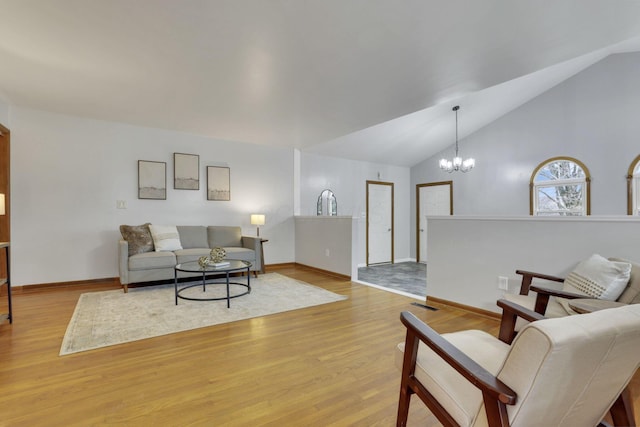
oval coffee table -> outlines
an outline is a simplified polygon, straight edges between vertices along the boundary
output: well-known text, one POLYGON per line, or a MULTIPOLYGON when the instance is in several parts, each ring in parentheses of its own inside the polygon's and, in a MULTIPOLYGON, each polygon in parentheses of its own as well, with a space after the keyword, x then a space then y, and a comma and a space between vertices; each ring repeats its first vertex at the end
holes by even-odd
POLYGON ((228 264, 219 266, 209 265, 205 267, 200 266, 197 261, 188 262, 177 264, 174 269, 175 303, 177 306, 179 298, 187 300, 202 301, 227 300, 227 308, 230 308, 230 299, 245 295, 251 293, 250 280, 250 274, 249 270, 252 265, 249 261, 227 260, 228 264), (184 291, 191 288, 202 286, 202 292, 205 293, 207 285, 219 285, 226 284, 226 297, 199 297, 187 296, 180 294, 184 291), (190 283, 182 287, 178 288, 178 272, 199 273, 203 276, 197 283, 190 283), (236 272, 246 272, 246 284, 234 281, 230 281, 230 274, 236 272), (242 293, 231 295, 230 290, 231 285, 245 287, 246 291, 242 293), (211 279, 207 280, 207 276, 213 275, 224 275, 227 279, 223 282, 220 281, 216 282, 211 279))

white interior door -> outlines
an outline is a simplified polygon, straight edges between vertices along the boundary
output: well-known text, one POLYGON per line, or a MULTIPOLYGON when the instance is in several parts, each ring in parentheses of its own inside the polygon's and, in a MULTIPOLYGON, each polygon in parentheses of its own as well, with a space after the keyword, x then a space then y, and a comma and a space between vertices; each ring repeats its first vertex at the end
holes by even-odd
POLYGON ((418 223, 418 237, 419 241, 418 262, 427 263, 427 216, 446 215, 451 215, 451 183, 444 184, 419 186, 418 223))
POLYGON ((392 262, 393 255, 393 225, 392 196, 393 186, 388 184, 379 184, 367 183, 367 243, 368 249, 367 264, 386 263, 392 262))

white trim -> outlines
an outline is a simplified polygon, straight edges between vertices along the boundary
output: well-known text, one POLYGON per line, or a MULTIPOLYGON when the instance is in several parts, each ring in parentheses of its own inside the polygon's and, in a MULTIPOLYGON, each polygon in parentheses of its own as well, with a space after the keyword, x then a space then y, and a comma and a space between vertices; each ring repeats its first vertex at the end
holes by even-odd
POLYGON ((410 293, 385 287, 364 281, 356 280, 351 279, 352 282, 382 290, 408 297, 416 299, 422 301, 426 301, 426 296, 415 295, 410 293))
MULTIPOLYGON (((407 262, 417 262, 415 258, 403 258, 405 259, 401 259, 395 260, 396 261, 392 264, 396 264, 407 262)), ((363 268, 368 267, 366 263, 361 263, 356 265, 359 268, 363 268)), ((390 264, 392 263, 382 263, 385 264, 390 264)), ((383 265, 381 264, 373 264, 376 265, 383 265)))
POLYGON ((577 222, 640 222, 640 218, 638 217, 632 218, 627 215, 597 216, 593 216, 593 215, 581 217, 577 216, 571 217, 557 217, 521 216, 506 216, 502 217, 498 216, 459 216, 440 216, 426 217, 430 219, 461 221, 530 221, 534 222, 538 221, 542 222, 549 221, 553 221, 564 222, 568 221, 577 222))
MULTIPOLYGON (((633 176, 632 183, 632 216, 640 216, 640 172, 637 166, 636 171, 633 176)), ((637 165, 640 166, 640 163, 637 165)))

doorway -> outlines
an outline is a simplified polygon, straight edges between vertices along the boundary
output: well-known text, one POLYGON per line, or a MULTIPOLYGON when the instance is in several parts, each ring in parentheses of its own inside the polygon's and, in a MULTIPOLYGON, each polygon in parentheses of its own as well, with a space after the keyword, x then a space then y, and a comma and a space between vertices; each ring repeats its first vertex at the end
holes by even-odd
POLYGON ((389 182, 371 181, 367 181, 366 202, 366 265, 373 264, 394 263, 394 184, 389 182))
POLYGON ((417 243, 416 258, 417 262, 423 263, 427 263, 427 237, 428 233, 426 216, 453 215, 453 194, 452 181, 446 181, 440 182, 420 184, 416 185, 416 237, 417 243))

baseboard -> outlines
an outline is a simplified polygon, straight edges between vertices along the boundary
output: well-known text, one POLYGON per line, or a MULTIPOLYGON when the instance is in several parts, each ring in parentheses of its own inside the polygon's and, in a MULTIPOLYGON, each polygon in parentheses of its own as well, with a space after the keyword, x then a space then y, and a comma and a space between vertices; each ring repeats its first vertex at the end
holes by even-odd
MULTIPOLYGON (((410 262, 416 262, 416 259, 414 258, 405 258, 403 259, 395 259, 393 263, 395 264, 399 263, 410 262)), ((359 264, 358 263, 357 268, 363 268, 369 266, 365 263, 361 264, 359 264)))
POLYGON ((394 262, 395 263, 414 262, 416 262, 416 259, 414 258, 406 258, 402 259, 395 259, 394 262))
POLYGON ((68 287, 95 285, 101 284, 111 289, 115 286, 117 289, 122 287, 119 280, 119 277, 109 277, 111 278, 93 279, 48 283, 28 285, 12 286, 10 291, 13 293, 20 293, 33 292, 56 289, 68 287))
MULTIPOLYGON (((103 284, 107 289, 122 288, 119 277, 108 277, 110 278, 80 280, 76 281, 72 281, 13 286, 11 288, 12 294, 59 289, 65 287, 85 286, 103 284)), ((342 275, 338 273, 320 269, 302 264, 292 263, 269 264, 265 265, 266 271, 297 267, 304 268, 345 280, 351 280, 351 276, 342 275)), ((166 281, 162 281, 138 283, 129 285, 130 288, 148 285, 159 284, 160 282, 173 283, 173 279, 167 279, 166 281)), ((0 297, 7 294, 4 286, 0 288, 0 297)))
POLYGON ((265 271, 271 270, 275 270, 295 267, 297 265, 293 262, 289 262, 287 263, 267 264, 265 264, 265 271))
POLYGON ((328 275, 336 278, 348 281, 352 280, 350 275, 345 275, 338 273, 306 265, 305 264, 295 263, 295 266, 303 268, 328 275))
POLYGON ((454 308, 497 320, 501 320, 501 314, 494 312, 475 307, 446 300, 430 296, 427 296, 426 300, 428 304, 429 303, 434 303, 454 308))

